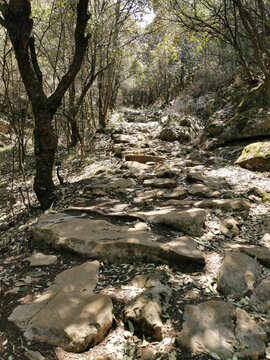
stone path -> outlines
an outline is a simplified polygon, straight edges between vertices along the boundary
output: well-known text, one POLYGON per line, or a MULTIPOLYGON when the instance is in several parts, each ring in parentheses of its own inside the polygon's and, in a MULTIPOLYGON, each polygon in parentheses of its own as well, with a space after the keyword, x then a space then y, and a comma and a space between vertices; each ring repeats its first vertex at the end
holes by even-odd
MULTIPOLYGON (((121 125, 113 127, 114 152, 119 159, 119 165, 116 169, 90 177, 82 195, 78 195, 76 201, 60 212, 50 212, 41 216, 33 228, 33 243, 35 248, 54 248, 55 252, 70 251, 90 261, 59 274, 42 296, 15 309, 8 318, 24 331, 24 336, 30 341, 39 341, 62 347, 66 351, 74 353, 84 351, 103 341, 112 327, 114 311, 112 301, 119 302, 119 298, 107 288, 98 291, 99 262, 108 263, 111 268, 124 264, 127 270, 137 268, 137 275, 121 286, 127 289, 122 316, 123 341, 141 337, 143 346, 124 348, 116 354, 105 353, 103 359, 211 359, 259 359, 269 355, 267 342, 269 329, 270 263, 270 237, 244 238, 245 227, 251 217, 250 213, 264 201, 258 196, 251 195, 246 191, 239 192, 229 178, 212 176, 211 172, 218 168, 214 154, 196 144, 196 133, 202 130, 198 120, 183 116, 162 118, 162 113, 126 112, 121 125), (146 275, 139 272, 142 264, 150 269, 146 275), (170 311, 174 316, 174 323, 168 321, 170 311), (179 130, 175 124, 178 120, 180 125, 179 130)), ((49 260, 38 254, 27 259, 34 266, 43 266, 42 261, 57 261, 57 257, 49 260)), ((262 216, 252 221, 259 221, 263 230, 267 229, 267 216, 262 216)), ((116 319, 116 326, 121 327, 116 319)))

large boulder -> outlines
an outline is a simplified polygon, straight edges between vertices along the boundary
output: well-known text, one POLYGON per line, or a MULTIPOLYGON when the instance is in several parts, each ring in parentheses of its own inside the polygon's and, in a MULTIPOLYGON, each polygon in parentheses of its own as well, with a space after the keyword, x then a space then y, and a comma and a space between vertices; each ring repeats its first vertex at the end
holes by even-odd
MULTIPOLYGON (((234 163, 244 168, 246 168, 252 170, 265 171, 269 171, 270 169, 270 141, 265 141, 267 142, 258 142, 247 145, 243 150, 241 156, 234 163)), ((270 119, 269 117, 269 121, 270 123, 270 119)))
POLYGON ((49 287, 42 295, 32 302, 16 307, 8 319, 24 330, 24 335, 28 340, 48 343, 53 345, 60 346, 67 351, 80 352, 102 341, 110 328, 113 320, 113 307, 111 299, 109 296, 93 294, 93 291, 97 283, 99 267, 99 263, 96 261, 92 262, 87 262, 81 265, 63 272, 56 277, 54 284, 49 287))

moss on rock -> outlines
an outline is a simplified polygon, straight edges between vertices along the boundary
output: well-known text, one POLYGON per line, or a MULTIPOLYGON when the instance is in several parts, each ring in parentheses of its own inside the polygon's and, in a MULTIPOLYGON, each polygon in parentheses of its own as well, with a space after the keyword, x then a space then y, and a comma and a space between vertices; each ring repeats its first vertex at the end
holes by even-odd
POLYGON ((244 148, 241 155, 234 163, 242 167, 252 170, 265 171, 269 171, 270 169, 270 142, 257 142, 248 145, 244 148))

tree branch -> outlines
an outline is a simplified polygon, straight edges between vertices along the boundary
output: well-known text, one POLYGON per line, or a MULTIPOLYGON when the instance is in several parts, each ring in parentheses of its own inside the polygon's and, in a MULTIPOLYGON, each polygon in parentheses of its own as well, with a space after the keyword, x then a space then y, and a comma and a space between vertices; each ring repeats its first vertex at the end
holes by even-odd
POLYGON ((67 73, 63 76, 56 89, 54 93, 50 96, 49 100, 49 104, 52 112, 55 112, 60 105, 64 94, 72 82, 75 78, 81 67, 86 50, 88 45, 89 35, 85 36, 85 32, 88 21, 90 17, 88 13, 88 0, 79 0, 77 7, 77 19, 75 33, 75 51, 72 63, 67 73))

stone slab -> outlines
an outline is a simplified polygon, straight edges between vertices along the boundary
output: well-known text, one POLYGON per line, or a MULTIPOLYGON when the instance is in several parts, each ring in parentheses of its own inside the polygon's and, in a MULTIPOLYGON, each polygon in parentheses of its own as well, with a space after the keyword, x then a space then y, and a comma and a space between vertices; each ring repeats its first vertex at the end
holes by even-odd
MULTIPOLYGON (((77 218, 61 213, 57 214, 43 215, 33 229, 34 239, 34 243, 43 245, 46 244, 58 249, 65 249, 76 253, 85 258, 102 260, 114 263, 126 262, 133 263, 135 260, 140 261, 153 261, 157 262, 178 264, 185 262, 204 263, 204 257, 198 257, 198 251, 193 257, 194 249, 192 248, 189 255, 187 252, 187 245, 183 243, 181 248, 181 244, 173 242, 162 243, 158 241, 160 237, 152 232, 142 229, 141 223, 137 223, 135 227, 115 225, 105 220, 97 220, 86 218, 77 218)), ((185 219, 184 215, 176 213, 176 224, 182 224, 185 229, 185 219)), ((192 225, 186 224, 186 228, 193 229, 192 225)), ((153 217, 153 222, 156 218, 157 217, 153 217)))
POLYGON ((217 289, 226 296, 230 295, 239 297, 243 297, 247 292, 253 290, 254 283, 258 278, 261 273, 261 269, 259 263, 251 257, 245 254, 236 252, 226 254, 221 267, 217 284, 217 289))
POLYGON ((103 340, 105 336, 112 324, 113 316, 112 312, 113 308, 111 298, 108 296, 93 294, 93 290, 97 282, 99 267, 99 263, 96 261, 92 262, 87 262, 81 265, 65 271, 57 276, 54 283, 38 298, 32 302, 15 308, 9 317, 9 321, 12 321, 24 331, 24 335, 28 340, 42 342, 61 347, 67 351, 71 351, 80 352, 97 343, 103 340))
POLYGON ((196 306, 188 305, 185 307, 183 328, 177 335, 176 340, 177 345, 189 350, 194 354, 211 354, 211 352, 219 356, 220 359, 233 358, 234 355, 242 359, 258 359, 265 354, 265 343, 267 339, 267 335, 263 328, 256 323, 248 314, 245 310, 240 309, 231 304, 224 301, 218 301, 212 300, 201 303, 196 306), (237 348, 240 349, 235 354, 237 348))

